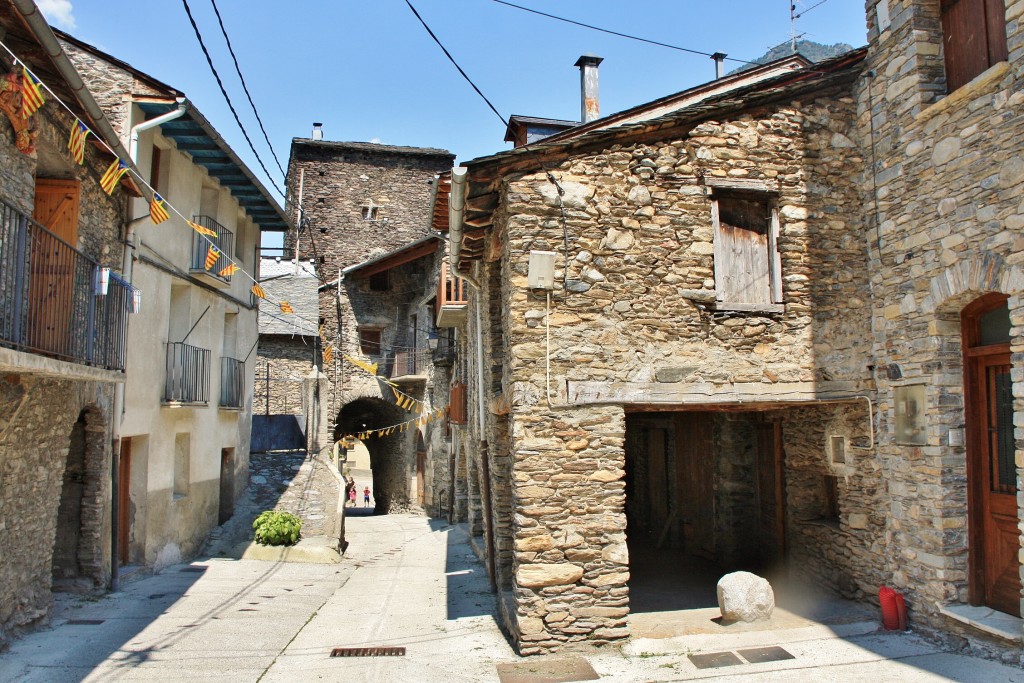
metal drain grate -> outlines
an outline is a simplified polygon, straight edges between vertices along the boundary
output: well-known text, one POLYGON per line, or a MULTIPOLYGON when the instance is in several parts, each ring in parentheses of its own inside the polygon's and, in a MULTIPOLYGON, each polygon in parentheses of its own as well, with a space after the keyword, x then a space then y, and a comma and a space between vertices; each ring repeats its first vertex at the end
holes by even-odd
POLYGON ((66 624, 71 625, 98 625, 102 624, 106 620, 100 619, 71 619, 66 622, 66 624))
POLYGON ((368 657, 391 656, 405 656, 406 652, 406 647, 367 647, 363 648, 333 648, 330 655, 332 657, 368 657))
POLYGON ((207 570, 207 566, 188 566, 181 569, 180 572, 187 573, 202 573, 207 570))

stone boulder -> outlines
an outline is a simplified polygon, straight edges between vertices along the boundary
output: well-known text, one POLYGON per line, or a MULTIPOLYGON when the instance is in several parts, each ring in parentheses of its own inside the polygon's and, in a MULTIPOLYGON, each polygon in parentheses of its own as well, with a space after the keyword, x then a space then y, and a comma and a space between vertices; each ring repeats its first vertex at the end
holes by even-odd
POLYGON ((770 619, 775 606, 774 592, 767 580, 749 572, 740 571, 724 575, 717 584, 717 597, 723 620, 732 622, 737 621, 752 622, 770 619))

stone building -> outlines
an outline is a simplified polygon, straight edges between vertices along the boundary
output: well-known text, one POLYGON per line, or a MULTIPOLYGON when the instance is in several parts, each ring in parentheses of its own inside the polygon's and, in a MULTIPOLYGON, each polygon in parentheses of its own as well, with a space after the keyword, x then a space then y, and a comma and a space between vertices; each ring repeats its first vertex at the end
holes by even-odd
POLYGON ((1005 660, 1020 662, 1024 625, 1020 618, 1024 519, 1021 357, 1024 148, 1019 138, 1024 62, 1024 1, 867 0, 869 46, 815 65, 701 96, 690 91, 554 134, 524 147, 472 161, 452 175, 451 263, 473 288, 458 351, 468 385, 468 418, 453 436, 473 541, 487 560, 505 624, 522 653, 545 652, 578 642, 602 643, 628 637, 630 606, 664 563, 686 557, 711 560, 721 573, 738 567, 787 572, 847 598, 873 602, 881 584, 903 592, 914 628, 1005 660))
POLYGON ((1024 3, 1020 0, 962 0, 957 4, 930 0, 866 1, 870 46, 865 68, 871 71, 858 91, 859 139, 871 169, 865 184, 866 235, 872 291, 872 356, 877 384, 875 467, 885 475, 884 512, 876 512, 888 545, 885 579, 907 593, 914 625, 960 635, 973 644, 1009 645, 1019 655, 1024 637, 1021 615, 1021 564, 1024 559, 1024 494, 1020 485, 1024 460, 1024 355, 1024 273, 1021 254, 1024 241, 1024 146, 1020 134, 1024 120, 1024 3))
MULTIPOLYGON (((430 412, 445 407, 430 397, 435 383, 447 391, 447 379, 434 378, 435 367, 428 343, 433 334, 433 305, 440 266, 441 241, 432 234, 431 202, 439 173, 450 170, 454 156, 445 150, 323 140, 319 123, 311 139, 293 139, 288 171, 287 187, 298 230, 298 256, 302 261, 315 260, 320 286, 319 321, 333 350, 331 362, 321 366, 326 386, 320 394, 322 421, 319 435, 306 435, 321 450, 328 450, 343 436, 392 426, 416 417, 401 406, 392 386, 352 364, 346 357, 377 364, 379 375, 391 382, 420 409, 430 412)), ((432 488, 441 487, 442 477, 434 478, 432 462, 439 457, 447 462, 447 451, 441 453, 443 439, 432 432, 441 422, 437 421, 365 440, 374 472, 373 492, 378 514, 419 504, 429 509, 437 504, 432 488)), ((290 232, 285 245, 293 249, 297 238, 290 232)))
POLYGON ((861 512, 879 509, 880 473, 858 461, 871 443, 870 302, 857 170, 862 166, 853 89, 865 54, 862 50, 818 65, 813 73, 790 72, 730 89, 655 118, 568 134, 474 161, 453 173, 452 207, 452 264, 474 286, 460 353, 468 355, 468 420, 455 436, 466 459, 468 519, 489 566, 507 627, 524 655, 580 641, 605 642, 627 637, 631 595, 643 591, 642 577, 687 554, 724 568, 798 566, 807 579, 857 598, 873 593, 882 578, 882 521, 861 512))
POLYGON ((125 380, 125 337, 131 302, 131 286, 109 269, 120 269, 128 194, 139 192, 129 180, 107 195, 98 182, 115 157, 93 143, 85 146, 83 164, 77 164, 67 146, 76 117, 124 158, 128 157, 89 92, 75 88, 78 76, 33 3, 0 2, 0 35, 20 61, 16 66, 5 52, 0 59, 0 559, 0 650, 11 631, 48 615, 54 590, 92 590, 105 588, 111 576, 112 423, 117 385, 125 380), (44 90, 45 103, 33 115, 22 117, 24 64, 72 110, 70 114, 44 90), (99 285, 101 273, 110 273, 105 289, 99 285))
POLYGON ((123 270, 142 293, 142 307, 129 332, 123 418, 121 422, 118 563, 159 569, 194 556, 212 529, 232 515, 235 498, 247 486, 258 310, 251 289, 259 270, 258 253, 261 230, 283 231, 287 225, 281 208, 205 117, 182 92, 85 43, 60 32, 63 47, 90 86, 101 94, 100 103, 149 184, 175 208, 168 220, 155 226, 148 218, 149 203, 139 200, 129 205, 127 242, 133 247, 123 270), (208 231, 209 240, 186 224, 187 220, 208 231), (233 261, 239 271, 224 270, 233 261))

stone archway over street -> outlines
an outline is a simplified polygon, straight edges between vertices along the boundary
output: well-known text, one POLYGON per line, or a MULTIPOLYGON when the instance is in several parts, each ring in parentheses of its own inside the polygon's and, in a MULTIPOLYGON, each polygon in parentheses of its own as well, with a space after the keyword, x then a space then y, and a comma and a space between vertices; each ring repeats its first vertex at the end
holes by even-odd
MULTIPOLYGON (((384 514, 407 510, 412 502, 410 498, 410 474, 413 463, 411 433, 397 430, 388 435, 368 438, 362 441, 369 452, 373 479, 374 514, 384 514)), ((402 422, 406 415, 394 405, 378 398, 364 397, 355 400, 345 405, 337 415, 334 439, 338 440, 346 435, 386 428, 402 422)))

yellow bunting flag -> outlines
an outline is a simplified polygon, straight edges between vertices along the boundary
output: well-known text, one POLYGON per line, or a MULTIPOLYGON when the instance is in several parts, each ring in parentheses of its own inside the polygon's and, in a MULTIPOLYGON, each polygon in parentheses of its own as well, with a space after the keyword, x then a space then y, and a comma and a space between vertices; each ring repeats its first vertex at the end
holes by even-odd
POLYGON ((218 274, 222 277, 230 277, 232 274, 240 269, 240 266, 234 263, 232 263, 220 270, 218 274))
POLYGON ((86 138, 90 131, 81 121, 76 118, 69 135, 68 148, 77 164, 82 165, 84 162, 85 144, 86 138))
POLYGON ((200 225, 194 222, 190 221, 186 221, 187 223, 192 229, 200 234, 210 237, 217 237, 217 233, 213 230, 200 225))
POLYGON ((158 194, 154 193, 153 198, 150 203, 150 219, 153 224, 157 225, 169 219, 169 214, 164 204, 163 198, 158 194))
POLYGON ((326 365, 332 362, 333 354, 333 349, 330 344, 326 344, 323 349, 322 355, 323 357, 323 361, 326 365))
POLYGON ((22 80, 22 117, 27 119, 41 107, 45 101, 40 82, 23 67, 22 80))
POLYGON ((352 357, 347 355, 342 356, 352 364, 374 375, 376 375, 378 367, 378 363, 369 363, 352 357))
POLYGON ((285 314, 294 314, 294 310, 290 304, 286 301, 282 301, 279 305, 281 312, 285 314))
POLYGON ((210 270, 214 267, 221 254, 217 247, 211 245, 208 249, 205 261, 205 269, 210 270))
POLYGON ((102 176, 100 180, 100 187, 109 195, 111 195, 122 177, 127 172, 128 168, 126 163, 119 159, 115 159, 102 176))
POLYGON ((266 299, 266 294, 264 289, 258 284, 254 284, 251 290, 252 294, 257 297, 261 299, 266 299))
POLYGON ((396 401, 400 400, 401 396, 401 395, 397 388, 393 387, 392 386, 392 390, 395 397, 396 401))

